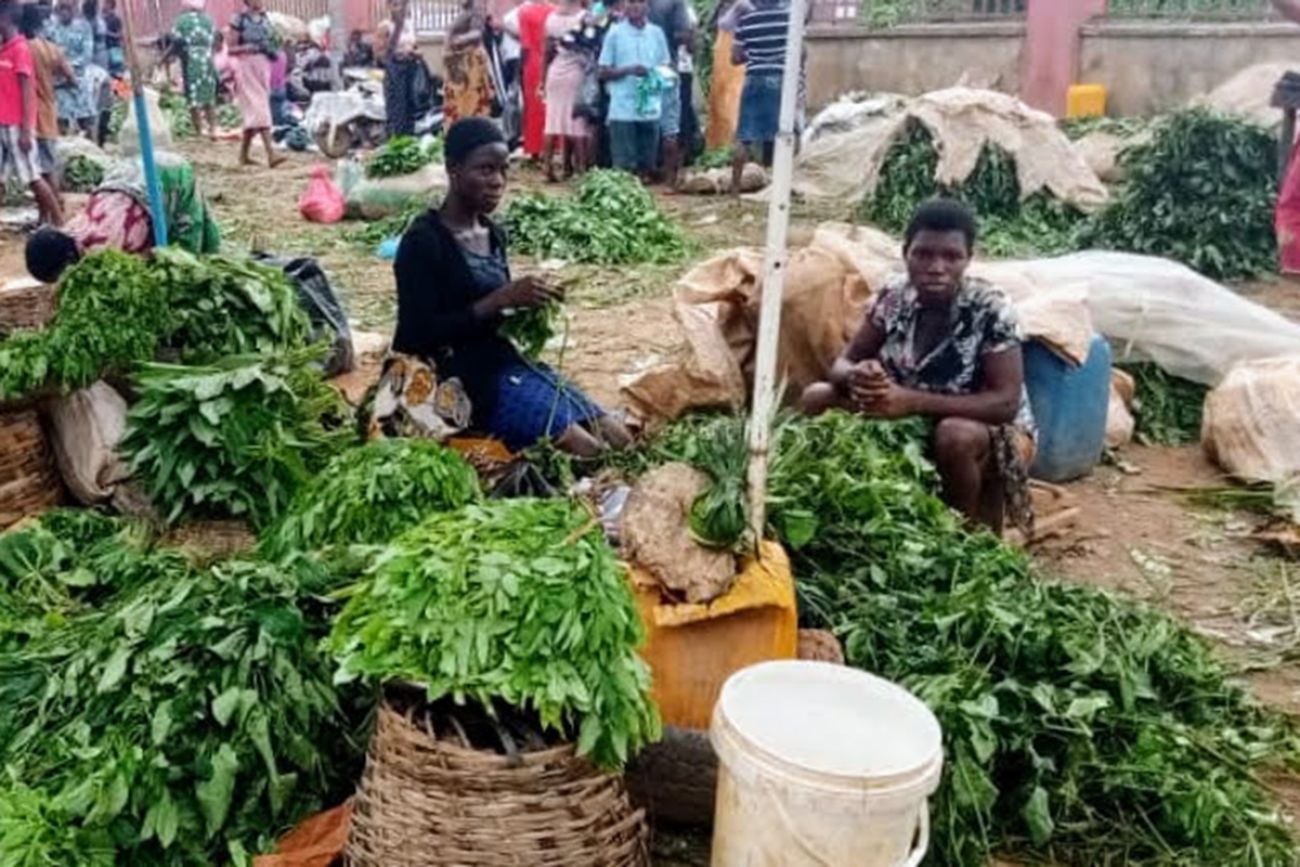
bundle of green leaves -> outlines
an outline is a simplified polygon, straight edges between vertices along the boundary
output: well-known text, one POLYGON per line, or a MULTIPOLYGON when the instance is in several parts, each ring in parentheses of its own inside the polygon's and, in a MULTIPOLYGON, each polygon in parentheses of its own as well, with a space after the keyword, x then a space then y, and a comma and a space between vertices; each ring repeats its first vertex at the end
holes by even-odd
POLYGON ((434 140, 427 147, 414 137, 406 136, 394 136, 386 141, 369 159, 366 164, 366 174, 368 178, 376 179, 406 175, 415 172, 432 163, 441 160, 441 139, 434 140))
POLYGON ((104 181, 104 170, 101 164, 83 155, 75 155, 68 160, 64 168, 63 189, 76 193, 91 193, 104 181))
MULTIPOLYGON (((189 106, 183 94, 166 87, 159 94, 159 107, 167 120, 172 136, 176 138, 193 138, 199 136, 199 130, 195 128, 189 106)), ((225 128, 239 128, 242 123, 242 113, 235 103, 219 103, 216 107, 216 118, 219 126, 225 128)))
POLYGON ((151 271, 171 305, 174 315, 165 344, 177 349, 185 362, 204 363, 225 356, 252 353, 269 353, 303 347, 311 326, 298 300, 295 288, 281 271, 247 260, 215 255, 200 257, 176 247, 155 250, 151 271))
POLYGON ((575 194, 568 198, 532 192, 513 198, 506 210, 505 221, 514 248, 521 252, 545 258, 559 258, 574 262, 596 264, 668 263, 680 261, 688 252, 686 239, 679 226, 659 209, 653 197, 635 177, 624 172, 600 169, 590 172, 578 183, 575 194))
POLYGON ((514 311, 503 320, 499 330, 501 335, 512 341, 521 354, 528 360, 538 360, 547 344, 556 332, 556 323, 563 315, 562 306, 557 302, 550 302, 541 306, 514 311))
POLYGON ((974 210, 980 225, 980 252, 990 256, 1053 255, 1076 249, 1075 232, 1084 218, 1081 212, 1041 191, 1023 199, 1013 156, 991 143, 985 146, 971 175, 958 186, 940 185, 935 179, 939 157, 932 133, 919 121, 909 120, 902 136, 893 143, 882 167, 877 188, 863 203, 859 214, 865 220, 896 234, 903 232, 919 204, 939 195, 960 199, 974 210))
POLYGON ((309 363, 320 354, 312 349, 271 356, 230 356, 207 366, 144 364, 136 378, 139 397, 128 413, 127 430, 119 448, 165 521, 174 521, 181 517, 246 517, 258 528, 274 522, 303 484, 342 448, 348 437, 343 401, 309 363))
POLYGON ((171 316, 167 297, 143 259, 114 250, 105 250, 86 257, 64 273, 58 288, 59 308, 54 319, 45 329, 15 332, 0 342, 0 400, 13 399, 44 387, 79 388, 89 384, 111 369, 125 371, 137 362, 152 359, 171 316))
POLYGON ((1171 114, 1155 126, 1151 138, 1122 152, 1120 161, 1126 180, 1112 203, 1086 226, 1080 239, 1085 245, 1172 258, 1216 279, 1247 278, 1276 269, 1277 246, 1273 220, 1277 191, 1275 138, 1267 129, 1238 118, 1215 114, 1205 109, 1190 109, 1171 114))
POLYGON ((379 440, 341 452, 312 480, 301 489, 280 521, 263 535, 262 550, 272 558, 333 545, 386 543, 434 513, 454 509, 479 500, 481 493, 476 472, 459 454, 436 442, 416 439, 379 440))
MULTIPOLYGON (((985 865, 993 853, 1022 853, 1054 863, 1294 863, 1297 850, 1257 772, 1272 762, 1298 758, 1290 726, 1251 703, 1202 640, 1161 612, 1091 588, 1053 583, 1035 576, 1025 555, 990 535, 969 533, 936 495, 936 475, 924 455, 927 425, 914 421, 890 425, 834 412, 817 419, 785 418, 774 431, 769 497, 769 527, 793 554, 804 619, 843 638, 849 663, 906 685, 933 708, 945 733, 946 769, 935 807, 932 859, 938 864, 985 865)), ((656 458, 685 458, 699 436, 716 436, 716 421, 687 419, 669 430, 654 447, 656 458)))
POLYGON ((646 743, 659 737, 660 721, 649 695, 649 671, 635 651, 643 639, 641 623, 622 569, 598 524, 584 509, 566 500, 499 500, 433 516, 395 541, 387 554, 358 584, 339 594, 348 600, 327 643, 339 661, 341 677, 415 683, 426 687, 430 702, 448 696, 491 710, 495 701, 538 714, 543 726, 577 740, 578 750, 603 768, 618 769, 646 743))
POLYGON ((151 865, 248 864, 250 853, 265 849, 286 826, 346 793, 361 754, 331 680, 332 666, 318 647, 326 626, 318 596, 331 589, 322 573, 230 560, 196 571, 177 553, 150 546, 138 529, 116 522, 55 514, 28 528, 0 536, 0 609, 34 612, 18 635, 0 618, 0 762, 7 770, 0 782, 0 864, 151 865))
POLYGON ((1168 373, 1158 365, 1151 363, 1123 364, 1123 369, 1132 375, 1135 383, 1133 410, 1136 436, 1144 442, 1160 445, 1185 445, 1200 442, 1205 399, 1209 389, 1205 386, 1168 373))

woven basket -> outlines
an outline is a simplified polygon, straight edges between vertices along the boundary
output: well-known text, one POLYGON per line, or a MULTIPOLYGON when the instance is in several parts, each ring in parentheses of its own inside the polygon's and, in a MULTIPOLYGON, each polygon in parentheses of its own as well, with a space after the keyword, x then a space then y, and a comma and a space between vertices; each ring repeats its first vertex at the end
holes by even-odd
POLYGON ((30 284, 26 282, 11 286, 0 286, 0 335, 21 329, 36 329, 44 327, 53 317, 57 308, 57 295, 55 286, 43 284, 30 284))
POLYGON ((439 865, 522 865, 530 867, 616 867, 648 865, 644 812, 632 808, 620 777, 600 772, 567 745, 518 754, 512 758, 435 739, 409 716, 401 714, 386 702, 381 707, 357 798, 345 862, 352 867, 432 867, 439 865))
POLYGON ((201 556, 219 558, 247 554, 257 546, 257 538, 246 520, 222 520, 194 521, 176 528, 167 535, 165 543, 190 550, 201 556))
POLYGON ((45 435, 36 412, 32 410, 0 412, 0 529, 9 527, 25 518, 35 515, 61 502, 62 488, 45 435))

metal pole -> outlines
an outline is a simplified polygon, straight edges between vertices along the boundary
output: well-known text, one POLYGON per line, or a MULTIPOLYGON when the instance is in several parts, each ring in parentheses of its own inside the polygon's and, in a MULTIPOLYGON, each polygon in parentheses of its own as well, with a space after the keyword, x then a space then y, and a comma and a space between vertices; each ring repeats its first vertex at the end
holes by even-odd
POLYGON ((155 247, 165 247, 169 244, 165 211, 155 158, 146 100, 144 93, 144 79, 135 41, 132 4, 124 3, 122 7, 123 41, 132 83, 133 101, 140 140, 141 157, 150 207, 155 247))
POLYGON ((773 179, 769 193, 769 206, 752 409, 749 429, 750 455, 748 478, 751 524, 755 539, 763 539, 766 519, 765 513, 772 411, 775 404, 776 367, 785 277, 788 261, 787 242, 795 146, 795 126, 805 24, 806 0, 791 0, 778 131, 773 157, 773 179))

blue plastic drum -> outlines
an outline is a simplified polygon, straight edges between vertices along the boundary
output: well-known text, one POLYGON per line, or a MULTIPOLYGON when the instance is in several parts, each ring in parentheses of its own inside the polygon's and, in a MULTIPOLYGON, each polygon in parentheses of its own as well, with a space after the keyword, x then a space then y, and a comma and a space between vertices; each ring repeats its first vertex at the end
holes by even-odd
POLYGON ((1074 366, 1037 340, 1024 344, 1025 379, 1030 401, 1039 430, 1038 451, 1030 472, 1032 477, 1051 482, 1060 482, 1080 477, 1090 472, 1100 460, 1104 448, 1111 379, 1112 351, 1104 337, 1096 335, 1091 343, 1088 358, 1082 366, 1074 366))

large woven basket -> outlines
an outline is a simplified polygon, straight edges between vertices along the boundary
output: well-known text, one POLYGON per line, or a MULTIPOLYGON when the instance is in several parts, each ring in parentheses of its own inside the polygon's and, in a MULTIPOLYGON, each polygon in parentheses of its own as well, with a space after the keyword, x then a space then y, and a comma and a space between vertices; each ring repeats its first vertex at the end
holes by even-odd
POLYGON ((434 738, 410 713, 402 714, 387 702, 381 706, 355 808, 345 863, 354 867, 433 867, 440 865, 515 865, 531 867, 618 867, 648 864, 644 812, 632 808, 621 777, 604 773, 576 755, 573 745, 550 747, 509 757, 434 738))
POLYGON ((0 411, 0 530, 62 502, 62 488, 43 429, 34 410, 27 409, 15 411, 0 411))
POLYGON ((24 281, 8 285, 0 286, 0 335, 23 329, 36 329, 44 327, 54 316, 57 306, 56 288, 51 285, 24 281))

